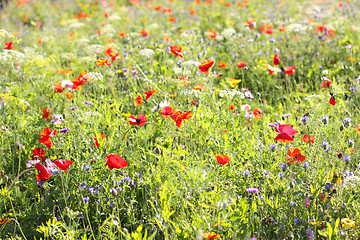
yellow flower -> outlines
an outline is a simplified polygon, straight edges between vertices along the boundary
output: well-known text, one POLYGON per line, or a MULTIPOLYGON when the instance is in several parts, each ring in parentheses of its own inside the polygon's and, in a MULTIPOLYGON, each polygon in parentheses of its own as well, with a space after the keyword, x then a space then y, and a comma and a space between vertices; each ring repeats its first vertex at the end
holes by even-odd
POLYGON ((355 224, 356 222, 352 220, 347 218, 343 218, 342 220, 341 218, 341 223, 343 226, 344 227, 348 228, 355 227, 355 224))
POLYGON ((241 80, 238 80, 233 78, 229 78, 229 82, 232 87, 235 87, 239 82, 240 84, 241 80))

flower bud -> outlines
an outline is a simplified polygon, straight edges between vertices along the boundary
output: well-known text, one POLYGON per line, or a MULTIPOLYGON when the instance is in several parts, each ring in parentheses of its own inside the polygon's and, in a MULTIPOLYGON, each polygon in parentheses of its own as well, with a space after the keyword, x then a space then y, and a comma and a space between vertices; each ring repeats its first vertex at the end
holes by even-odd
POLYGON ((114 188, 111 189, 111 193, 115 198, 118 194, 118 193, 116 189, 114 188))

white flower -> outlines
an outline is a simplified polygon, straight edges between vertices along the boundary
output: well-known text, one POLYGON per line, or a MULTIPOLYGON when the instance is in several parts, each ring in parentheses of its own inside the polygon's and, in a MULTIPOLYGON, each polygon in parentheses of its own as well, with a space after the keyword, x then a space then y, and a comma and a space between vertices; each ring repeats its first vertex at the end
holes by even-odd
POLYGON ((63 80, 61 84, 61 85, 63 88, 67 88, 72 89, 73 85, 73 82, 69 80, 63 80))
POLYGON ((235 29, 231 28, 227 29, 225 29, 222 33, 222 34, 225 38, 229 38, 235 35, 236 32, 235 29))
POLYGON ((161 109, 167 106, 170 106, 170 102, 166 100, 165 101, 160 103, 159 106, 161 109))
POLYGON ((241 107, 242 112, 243 111, 247 111, 251 109, 251 106, 247 104, 243 105, 241 107))
POLYGON ((149 49, 143 49, 139 51, 139 55, 147 57, 149 57, 155 54, 155 52, 153 50, 149 49))
POLYGON ((328 70, 323 70, 322 73, 324 75, 328 75, 328 70))

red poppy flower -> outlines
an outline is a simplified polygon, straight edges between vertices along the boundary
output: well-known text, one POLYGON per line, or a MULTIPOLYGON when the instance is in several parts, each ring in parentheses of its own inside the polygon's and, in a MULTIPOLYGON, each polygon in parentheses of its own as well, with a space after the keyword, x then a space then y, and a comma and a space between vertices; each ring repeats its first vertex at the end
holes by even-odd
POLYGON ((45 128, 40 134, 42 137, 49 136, 47 137, 52 137, 56 135, 57 130, 51 130, 51 128, 49 127, 45 128))
POLYGON ((310 137, 309 135, 303 135, 305 136, 301 139, 305 142, 308 143, 311 141, 311 143, 314 143, 315 139, 315 137, 313 136, 310 137))
POLYGON ((132 125, 137 125, 142 126, 147 122, 147 118, 145 118, 145 114, 140 114, 138 118, 136 118, 133 116, 132 115, 129 119, 129 123, 132 125))
POLYGON ((183 54, 181 53, 182 47, 178 46, 170 46, 169 49, 173 54, 182 58, 183 58, 183 54))
POLYGON ((226 68, 227 67, 227 63, 223 62, 219 62, 218 67, 221 68, 226 68))
POLYGON ((73 163, 73 161, 60 159, 55 161, 54 160, 54 164, 62 170, 66 171, 64 172, 67 173, 67 170, 69 166, 73 163))
POLYGON ((276 141, 280 141, 285 143, 289 143, 293 141, 294 139, 290 136, 296 134, 298 131, 292 128, 292 126, 286 124, 284 125, 279 125, 275 127, 275 131, 279 133, 276 137, 275 139, 276 141))
POLYGON ((231 161, 231 159, 227 156, 223 154, 215 154, 217 162, 222 165, 224 165, 231 161))
POLYGON ((101 58, 97 60, 96 63, 97 66, 104 66, 102 65, 108 66, 108 67, 112 65, 113 64, 106 59, 101 58))
POLYGON ((279 133, 284 133, 290 135, 295 135, 298 131, 294 129, 293 128, 291 125, 283 124, 285 125, 279 125, 275 127, 275 131, 279 133))
POLYGON ((321 85, 323 88, 329 88, 329 87, 332 83, 332 82, 329 78, 325 78, 325 82, 322 82, 321 85))
POLYGON ((317 26, 315 31, 316 33, 320 31, 321 32, 323 32, 327 30, 327 27, 326 27, 322 25, 318 26, 317 26))
POLYGON ((285 27, 282 26, 278 26, 278 30, 282 32, 285 32, 285 27))
POLYGON ((238 68, 242 68, 246 66, 248 64, 246 62, 240 61, 242 62, 238 62, 237 65, 238 68))
POLYGON ((143 98, 140 94, 136 99, 135 104, 137 106, 141 105, 143 102, 143 98))
POLYGON ((150 86, 148 89, 150 90, 148 92, 144 92, 144 93, 146 96, 146 100, 147 100, 154 94, 158 92, 158 90, 151 90, 150 86))
POLYGON ((262 110, 258 108, 257 108, 253 110, 253 115, 254 113, 255 118, 260 119, 262 119, 262 110))
POLYGON ((36 163, 35 168, 39 171, 41 172, 36 176, 36 179, 39 181, 44 181, 50 178, 51 174, 51 173, 48 168, 47 168, 43 165, 40 163, 36 163))
POLYGON ((203 84, 201 83, 202 84, 197 84, 191 89, 196 90, 200 90, 205 91, 205 88, 203 84))
POLYGON ((215 61, 216 60, 210 59, 208 60, 207 60, 200 64, 202 65, 199 66, 199 70, 204 74, 208 74, 210 70, 210 68, 214 65, 215 61))
POLYGON ((254 29, 255 28, 257 19, 255 19, 245 22, 247 23, 247 27, 251 28, 249 29, 254 29))
POLYGON ((154 10, 161 10, 162 8, 162 6, 160 5, 158 5, 154 7, 154 10))
POLYGON ((16 49, 13 47, 13 43, 11 42, 5 42, 5 48, 3 49, 11 50, 12 49, 16 49))
POLYGON ((229 105, 231 106, 227 109, 232 110, 235 108, 234 105, 229 105))
MULTIPOLYGON (((95 143, 93 143, 93 146, 99 148, 100 147, 100 143, 99 145, 97 137, 94 137, 95 143)), ((101 139, 103 140, 106 136, 105 134, 99 134, 101 135, 101 139)))
POLYGON ((215 39, 217 35, 216 31, 212 30, 209 30, 208 33, 208 38, 214 38, 215 39))
POLYGON ((280 141, 285 143, 289 143, 293 141, 294 139, 292 137, 285 133, 281 133, 279 134, 275 137, 276 142, 277 141, 280 141))
POLYGON ((183 120, 187 120, 191 118, 192 116, 192 112, 190 111, 184 113, 180 111, 177 112, 171 116, 174 121, 175 121, 177 126, 180 127, 183 120))
POLYGON ((40 161, 45 161, 45 150, 44 150, 41 148, 35 148, 33 151, 33 155, 31 155, 31 157, 33 160, 38 159, 42 160, 40 161))
POLYGON ((285 66, 285 70, 284 73, 289 75, 294 74, 295 74, 295 67, 293 66, 287 66, 286 68, 285 66))
POLYGON ((40 133, 41 137, 38 141, 41 143, 45 144, 47 148, 51 148, 52 146, 52 142, 50 138, 51 137, 55 136, 56 134, 56 130, 52 130, 48 127, 46 128, 40 133))
POLYGON ((49 108, 47 108, 44 110, 41 106, 40 108, 43 113, 42 119, 43 117, 45 120, 49 120, 47 119, 51 118, 50 112, 49 108))
POLYGON ((280 62, 280 58, 278 54, 275 54, 273 58, 273 65, 275 66, 279 64, 280 62))
POLYGON ((336 103, 335 97, 332 95, 329 101, 330 104, 334 106, 336 103))
POLYGON ((56 83, 52 86, 52 87, 54 91, 54 93, 62 93, 63 90, 62 83, 60 82, 56 83))
POLYGON ((166 107, 163 107, 161 111, 161 115, 166 119, 169 119, 171 116, 172 115, 175 113, 175 110, 169 106, 164 106, 166 107))
POLYGON ((299 149, 297 148, 290 148, 288 151, 289 156, 286 156, 286 159, 289 164, 296 165, 305 161, 306 157, 302 155, 301 154, 299 149))
POLYGON ((125 167, 129 165, 128 164, 121 156, 115 155, 108 155, 106 158, 106 163, 110 169, 111 171, 114 168, 120 169, 125 167))
POLYGON ((259 28, 259 31, 263 31, 270 30, 272 29, 272 25, 268 24, 266 24, 262 26, 259 28))
POLYGON ((146 30, 143 30, 139 33, 142 35, 146 37, 150 35, 149 34, 146 30))

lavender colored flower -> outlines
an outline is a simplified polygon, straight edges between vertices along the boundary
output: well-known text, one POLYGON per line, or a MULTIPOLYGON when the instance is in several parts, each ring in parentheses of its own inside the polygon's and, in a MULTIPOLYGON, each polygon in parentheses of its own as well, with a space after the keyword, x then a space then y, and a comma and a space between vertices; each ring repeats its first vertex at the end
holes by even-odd
POLYGON ((274 122, 276 123, 269 123, 268 126, 270 127, 274 127, 278 126, 278 123, 274 122))
POLYGON ((324 148, 325 150, 326 148, 329 144, 327 141, 328 140, 324 140, 322 143, 322 145, 324 148))
POLYGON ((86 188, 86 184, 84 183, 83 182, 80 186, 80 189, 85 189, 86 188))
POLYGON ((243 172, 244 176, 246 176, 250 175, 250 171, 248 169, 243 172))
POLYGON ((26 165, 28 168, 33 167, 35 165, 37 165, 35 164, 40 162, 40 160, 29 160, 27 164, 26 165))
POLYGON ((91 193, 95 192, 94 191, 94 187, 93 186, 89 186, 91 187, 88 187, 88 191, 91 193))
POLYGON ((355 144, 355 141, 351 139, 350 138, 347 142, 350 148, 351 147, 355 144))
POLYGON ((307 122, 308 118, 308 116, 305 116, 301 118, 301 121, 305 123, 307 122))
POLYGON ((285 114, 284 113, 283 118, 287 118, 291 117, 291 114, 285 114))
POLYGON ((75 107, 71 107, 72 112, 73 111, 79 108, 78 106, 73 106, 75 107))
POLYGON ((347 156, 344 157, 344 159, 346 162, 350 162, 351 158, 348 154, 347 156))
POLYGON ((52 163, 50 159, 46 159, 45 161, 46 163, 46 167, 48 168, 52 175, 57 174, 59 171, 59 169, 56 169, 56 165, 52 163))
POLYGON ((93 105, 93 102, 87 101, 85 101, 85 104, 89 105, 93 105))
POLYGON ((343 120, 343 123, 346 128, 350 127, 351 122, 351 118, 347 118, 343 120))
POLYGON ((281 172, 277 175, 281 178, 284 176, 282 172, 281 172))
POLYGON ((256 194, 260 192, 258 188, 248 188, 247 187, 246 192, 254 194, 256 194))
POLYGON ((285 163, 283 163, 279 166, 283 169, 286 169, 287 168, 287 164, 285 163))
POLYGON ((61 133, 65 133, 69 131, 71 129, 68 127, 66 128, 64 128, 59 131, 61 133))
POLYGON ((89 201, 90 198, 87 196, 83 198, 83 200, 85 203, 89 201))
POLYGON ((324 188, 328 190, 332 189, 333 185, 329 183, 328 183, 324 185, 324 188))
POLYGON ((273 143, 270 144, 270 149, 273 150, 277 149, 277 145, 273 143))
POLYGON ((292 201, 290 201, 290 206, 294 206, 298 203, 292 201))
POLYGON ((312 229, 310 228, 308 228, 307 231, 307 237, 312 240, 314 239, 314 233, 312 229))
POLYGON ((299 224, 301 221, 301 219, 297 218, 295 218, 294 221, 295 224, 299 224))
POLYGON ((325 124, 327 124, 329 120, 328 116, 327 115, 322 117, 321 118, 320 120, 325 124))
POLYGON ((307 168, 311 165, 307 162, 304 162, 303 167, 305 168, 307 168))

